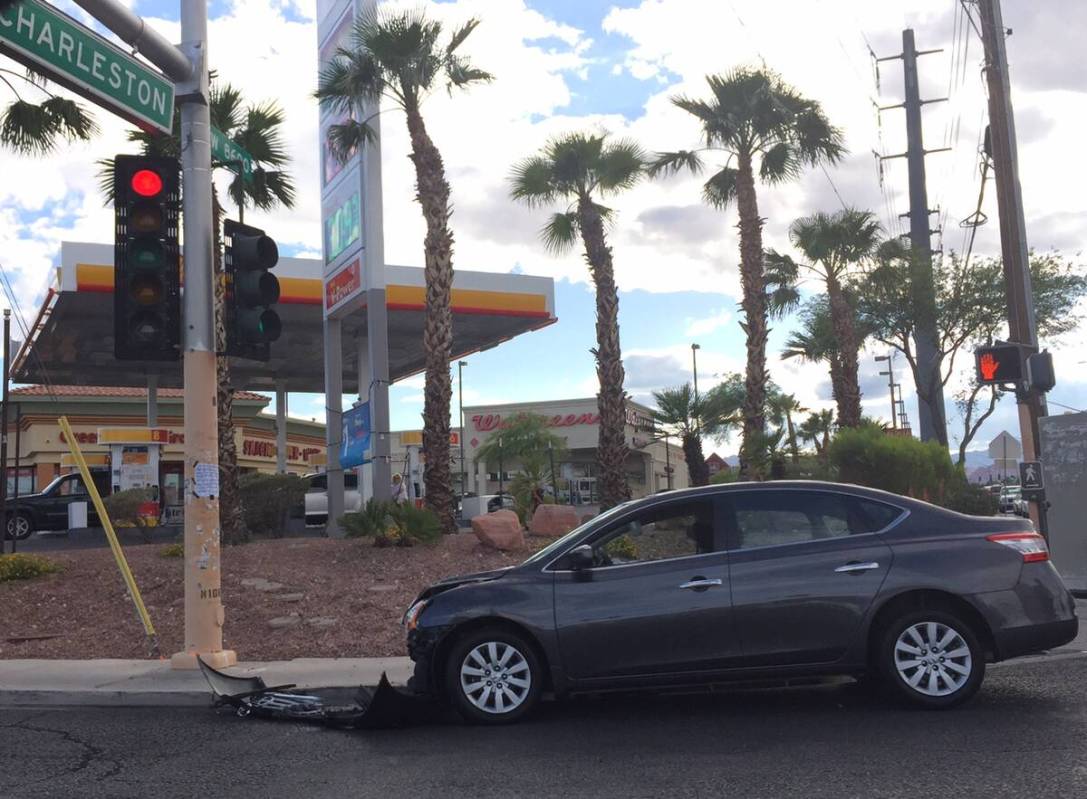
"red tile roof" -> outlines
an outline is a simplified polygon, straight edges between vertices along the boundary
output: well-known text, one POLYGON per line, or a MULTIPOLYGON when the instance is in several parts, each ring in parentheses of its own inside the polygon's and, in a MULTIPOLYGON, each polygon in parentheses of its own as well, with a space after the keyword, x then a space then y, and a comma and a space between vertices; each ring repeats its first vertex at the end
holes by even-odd
MULTIPOLYGON (((61 399, 76 397, 105 398, 122 398, 143 399, 147 398, 147 389, 134 387, 110 387, 59 385, 52 386, 33 385, 10 389, 10 394, 14 396, 35 397, 55 397, 61 399)), ((234 398, 241 401, 258 401, 269 402, 269 397, 257 393, 245 391, 235 391, 234 398)), ((160 399, 178 399, 184 396, 183 390, 174 388, 159 388, 157 394, 160 399)))

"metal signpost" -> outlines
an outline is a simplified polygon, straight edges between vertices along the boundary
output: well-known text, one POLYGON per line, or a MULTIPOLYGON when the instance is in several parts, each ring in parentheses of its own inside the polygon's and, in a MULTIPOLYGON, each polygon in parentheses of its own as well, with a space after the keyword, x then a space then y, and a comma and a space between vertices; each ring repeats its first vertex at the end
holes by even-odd
POLYGON ((0 14, 0 52, 29 67, 44 74, 57 83, 144 129, 157 129, 167 133, 172 132, 174 103, 174 84, 170 80, 121 50, 96 33, 49 5, 38 0, 24 0, 0 14))

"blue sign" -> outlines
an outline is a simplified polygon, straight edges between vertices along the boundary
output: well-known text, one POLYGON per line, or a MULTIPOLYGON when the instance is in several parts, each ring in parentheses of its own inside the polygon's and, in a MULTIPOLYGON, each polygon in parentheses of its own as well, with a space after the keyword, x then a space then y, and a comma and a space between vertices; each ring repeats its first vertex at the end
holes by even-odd
POLYGON ((371 429, 370 402, 365 402, 342 413, 342 442, 340 454, 340 463, 343 468, 350 468, 359 466, 370 461, 366 456, 370 447, 371 429))

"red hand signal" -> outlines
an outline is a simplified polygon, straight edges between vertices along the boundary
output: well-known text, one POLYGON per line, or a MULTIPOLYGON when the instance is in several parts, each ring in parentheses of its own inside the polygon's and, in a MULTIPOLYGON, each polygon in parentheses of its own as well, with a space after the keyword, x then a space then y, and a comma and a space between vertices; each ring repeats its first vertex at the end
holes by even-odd
POLYGON ((980 360, 979 366, 983 377, 986 381, 993 380, 999 366, 999 362, 995 359, 991 353, 985 353, 980 360))

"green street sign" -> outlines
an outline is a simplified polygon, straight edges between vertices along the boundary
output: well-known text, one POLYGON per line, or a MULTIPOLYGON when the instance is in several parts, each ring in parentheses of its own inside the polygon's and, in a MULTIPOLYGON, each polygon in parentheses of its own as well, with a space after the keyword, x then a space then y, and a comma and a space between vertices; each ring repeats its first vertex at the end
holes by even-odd
POLYGON ((40 0, 23 0, 0 12, 0 52, 46 75, 52 80, 146 130, 155 129, 168 133, 172 131, 174 100, 174 84, 170 80, 124 52, 96 33, 40 0))
POLYGON ((246 150, 237 144, 216 127, 211 126, 211 157, 236 172, 240 163, 244 180, 250 180, 252 176, 254 159, 246 150))

